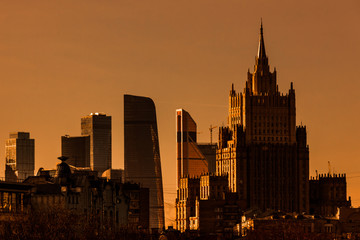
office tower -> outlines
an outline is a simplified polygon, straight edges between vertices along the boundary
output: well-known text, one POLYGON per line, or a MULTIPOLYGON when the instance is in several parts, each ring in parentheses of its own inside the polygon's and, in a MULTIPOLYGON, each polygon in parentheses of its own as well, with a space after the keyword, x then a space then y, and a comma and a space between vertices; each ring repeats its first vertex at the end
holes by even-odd
POLYGON ((309 212, 309 148, 307 144, 306 127, 296 125, 295 92, 292 82, 288 93, 280 93, 277 84, 277 73, 275 69, 271 73, 266 53, 262 25, 261 25, 258 51, 253 72, 248 71, 246 84, 243 92, 237 94, 233 84, 229 98, 229 106, 228 127, 220 127, 219 132, 219 140, 217 154, 216 170, 218 175, 227 175, 229 179, 229 188, 231 192, 236 192, 243 203, 244 208, 258 208, 262 210, 271 209, 280 210, 288 212, 309 212))
MULTIPOLYGON (((209 171, 209 163, 203 153, 200 149, 197 143, 197 127, 196 123, 192 118, 188 112, 183 109, 176 110, 177 142, 177 169, 178 183, 180 178, 187 176, 192 177, 196 177, 209 171)), ((209 159, 212 160, 210 156, 209 151, 211 153, 211 144, 203 144, 202 149, 209 155, 209 159)), ((213 155, 215 159, 216 154, 214 148, 213 155)))
POLYGON ((35 149, 34 143, 34 139, 30 139, 30 134, 27 132, 17 132, 15 133, 10 133, 9 137, 10 138, 6 140, 5 151, 6 164, 5 169, 5 181, 11 181, 24 180, 28 177, 34 175, 34 147, 35 149))
POLYGON ((68 157, 67 164, 71 165, 75 167, 90 167, 90 136, 72 136, 66 135, 61 137, 62 147, 62 156, 68 157))
POLYGON ((91 113, 90 115, 81 118, 81 136, 90 136, 90 164, 91 170, 98 171, 99 177, 107 169, 111 168, 112 164, 112 147, 111 120, 111 116, 107 116, 103 113, 91 113))
POLYGON ((124 135, 125 175, 125 180, 131 182, 140 183, 141 187, 149 188, 150 196, 150 228, 161 230, 164 226, 164 206, 162 180, 159 146, 156 112, 154 103, 151 98, 128 95, 124 95, 124 135))

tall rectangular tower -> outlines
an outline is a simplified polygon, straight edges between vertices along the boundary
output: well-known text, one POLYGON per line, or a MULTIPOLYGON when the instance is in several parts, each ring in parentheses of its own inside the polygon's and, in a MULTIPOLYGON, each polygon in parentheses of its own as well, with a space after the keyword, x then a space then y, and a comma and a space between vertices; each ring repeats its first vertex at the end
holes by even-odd
POLYGON ((9 137, 6 141, 5 150, 6 166, 5 171, 5 180, 10 181, 23 180, 30 176, 34 176, 34 139, 30 139, 30 134, 27 132, 17 132, 13 133, 10 133, 9 137))
POLYGON ((62 152, 62 156, 68 157, 67 164, 71 165, 75 167, 90 167, 90 136, 72 136, 66 135, 61 137, 62 147, 61 146, 62 152))
POLYGON ((92 170, 97 171, 100 176, 107 169, 111 168, 112 164, 112 145, 111 122, 111 116, 106 116, 106 114, 100 113, 91 113, 90 115, 81 118, 81 135, 86 136, 86 135, 90 136, 90 166, 92 170))
MULTIPOLYGON (((197 125, 188 112, 183 109, 178 109, 176 112, 177 121, 176 119, 177 133, 177 169, 178 183, 181 177, 182 178, 187 176, 192 177, 197 177, 203 174, 208 172, 208 163, 206 158, 198 146, 197 141, 197 125)), ((207 149, 204 146, 203 149, 207 149)))

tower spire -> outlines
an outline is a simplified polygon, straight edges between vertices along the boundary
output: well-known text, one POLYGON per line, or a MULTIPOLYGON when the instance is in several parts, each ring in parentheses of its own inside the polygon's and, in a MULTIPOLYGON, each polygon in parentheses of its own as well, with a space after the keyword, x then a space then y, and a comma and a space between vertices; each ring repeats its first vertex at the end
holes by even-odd
POLYGON ((263 32, 263 28, 262 19, 261 19, 260 36, 259 43, 258 52, 258 56, 257 56, 259 59, 264 58, 266 58, 265 44, 264 41, 263 32))
POLYGON ((248 74, 248 86, 252 86, 251 88, 253 93, 258 94, 272 94, 277 92, 276 75, 276 70, 271 74, 270 69, 268 62, 268 58, 266 54, 265 47, 265 43, 263 33, 263 27, 262 20, 261 18, 260 31, 258 51, 257 55, 255 59, 254 74, 248 74))

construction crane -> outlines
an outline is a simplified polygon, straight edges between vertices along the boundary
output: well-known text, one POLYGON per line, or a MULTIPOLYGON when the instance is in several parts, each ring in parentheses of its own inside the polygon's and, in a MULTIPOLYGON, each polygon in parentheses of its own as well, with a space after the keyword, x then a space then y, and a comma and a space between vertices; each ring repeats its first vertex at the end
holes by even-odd
POLYGON ((209 128, 210 132, 210 145, 212 145, 212 135, 213 129, 217 128, 217 126, 212 126, 211 124, 209 128))

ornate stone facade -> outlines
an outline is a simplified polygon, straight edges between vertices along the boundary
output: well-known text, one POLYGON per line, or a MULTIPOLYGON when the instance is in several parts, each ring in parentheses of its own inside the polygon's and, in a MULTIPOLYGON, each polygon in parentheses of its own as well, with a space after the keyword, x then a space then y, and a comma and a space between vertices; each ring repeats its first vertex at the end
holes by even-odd
POLYGON ((229 108, 228 127, 220 127, 216 168, 217 175, 227 175, 229 179, 229 190, 237 193, 245 208, 273 209, 293 212, 309 212, 309 151, 306 138, 306 128, 302 126, 296 127, 295 92, 292 82, 288 93, 284 94, 279 92, 276 80, 276 69, 271 73, 266 53, 262 26, 261 26, 258 52, 253 73, 248 72, 248 76, 243 93, 236 93, 233 84, 229 98, 229 108))

